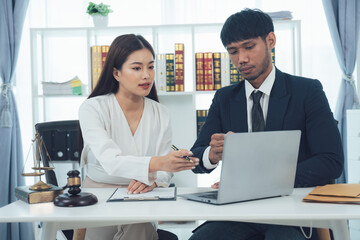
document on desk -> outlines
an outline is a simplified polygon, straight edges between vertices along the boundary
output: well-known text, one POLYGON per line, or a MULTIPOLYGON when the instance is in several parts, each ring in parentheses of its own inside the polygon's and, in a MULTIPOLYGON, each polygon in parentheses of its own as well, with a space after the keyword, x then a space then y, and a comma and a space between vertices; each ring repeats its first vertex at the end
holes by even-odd
POLYGON ((315 202, 338 203, 343 203, 360 204, 360 184, 330 184, 323 186, 318 186, 303 199, 303 201, 308 202, 315 202))
POLYGON ((107 201, 107 202, 126 201, 151 201, 172 200, 176 200, 176 187, 171 187, 167 188, 155 188, 151 191, 146 193, 138 194, 128 194, 127 192, 127 188, 117 188, 107 201))

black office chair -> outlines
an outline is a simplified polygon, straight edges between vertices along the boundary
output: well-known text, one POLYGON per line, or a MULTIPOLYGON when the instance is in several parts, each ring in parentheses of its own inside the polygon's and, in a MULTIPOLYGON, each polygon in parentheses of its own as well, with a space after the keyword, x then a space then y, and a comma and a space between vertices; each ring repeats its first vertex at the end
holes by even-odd
MULTIPOLYGON (((83 146, 83 139, 82 139, 80 126, 78 120, 69 120, 65 121, 56 121, 39 123, 35 125, 36 132, 39 133, 42 138, 51 159, 54 163, 59 162, 68 162, 79 163, 80 156, 83 146)), ((165 230, 158 229, 159 240, 178 240, 178 237, 174 234, 165 230)), ((55 172, 53 170, 49 170, 45 172, 46 182, 54 185, 58 187, 58 183, 55 172)), ((50 165, 50 161, 44 149, 42 149, 44 158, 43 161, 44 166, 49 167, 50 165)), ((70 240, 73 238, 73 230, 62 230, 63 234, 70 240)), ((65 174, 64 177, 68 177, 65 174)))
MULTIPOLYGON (((36 132, 40 135, 43 140, 45 144, 46 148, 42 148, 44 158, 43 161, 44 166, 49 167, 50 165, 50 160, 47 155, 45 151, 47 148, 47 151, 53 163, 59 162, 64 163, 78 163, 80 154, 80 148, 83 149, 79 145, 79 131, 80 129, 78 120, 69 120, 67 121, 56 121, 39 123, 35 125, 36 132)), ((46 182, 58 186, 58 182, 54 170, 50 170, 45 172, 46 182)))
MULTIPOLYGON (((80 131, 79 122, 78 120, 69 120, 65 121, 56 121, 39 123, 35 125, 36 132, 40 135, 42 139, 45 144, 46 148, 42 148, 43 164, 45 167, 49 167, 51 165, 49 157, 50 156, 52 162, 54 163, 58 162, 65 163, 78 163, 80 154, 82 149, 82 138, 79 138, 80 131), (46 149, 49 155, 47 156, 46 149)), ((45 173, 46 182, 53 185, 58 186, 58 181, 54 170, 47 170, 45 173)), ((73 238, 73 230, 62 230, 63 234, 70 240, 73 238)), ((68 169, 70 172, 74 167, 68 169)), ((67 177, 65 172, 63 178, 67 177)))

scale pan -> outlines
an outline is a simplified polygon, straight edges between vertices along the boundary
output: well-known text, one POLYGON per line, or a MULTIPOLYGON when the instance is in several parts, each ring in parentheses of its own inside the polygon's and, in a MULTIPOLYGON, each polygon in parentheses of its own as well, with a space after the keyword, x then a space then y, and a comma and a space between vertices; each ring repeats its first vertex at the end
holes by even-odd
POLYGON ((35 172, 31 173, 24 173, 20 174, 23 176, 40 176, 45 174, 46 173, 38 172, 35 172))
POLYGON ((36 170, 52 170, 55 168, 53 167, 34 167, 31 169, 36 170))

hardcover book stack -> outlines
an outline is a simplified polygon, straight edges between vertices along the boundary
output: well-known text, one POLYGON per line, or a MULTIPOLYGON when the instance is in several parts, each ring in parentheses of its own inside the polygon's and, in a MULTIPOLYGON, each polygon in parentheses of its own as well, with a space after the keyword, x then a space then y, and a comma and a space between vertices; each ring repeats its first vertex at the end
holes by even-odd
POLYGON ((96 46, 91 46, 91 85, 92 89, 94 89, 98 81, 105 62, 107 54, 109 50, 109 46, 105 45, 99 45, 101 46, 94 45, 96 46))
POLYGON ((184 43, 175 43, 175 53, 161 53, 157 54, 156 59, 156 76, 155 80, 156 86, 158 91, 161 92, 168 91, 166 92, 184 91, 184 49, 184 43))
POLYGON ((29 190, 30 186, 20 186, 15 188, 15 195, 18 199, 30 204, 36 203, 53 202, 56 197, 64 192, 63 188, 56 186, 50 184, 52 188, 44 190, 39 190, 33 191, 35 190, 29 190))

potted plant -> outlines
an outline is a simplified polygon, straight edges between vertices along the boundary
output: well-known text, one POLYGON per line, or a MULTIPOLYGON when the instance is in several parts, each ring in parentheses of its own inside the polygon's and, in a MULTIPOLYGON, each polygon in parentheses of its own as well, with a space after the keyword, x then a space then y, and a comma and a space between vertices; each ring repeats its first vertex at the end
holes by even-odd
POLYGON ((108 25, 108 14, 112 12, 113 12, 110 8, 110 6, 102 3, 98 4, 92 3, 94 2, 89 2, 89 4, 87 8, 87 12, 91 17, 92 15, 94 26, 97 27, 104 27, 108 25))

